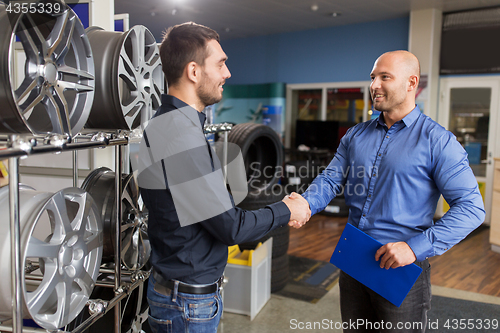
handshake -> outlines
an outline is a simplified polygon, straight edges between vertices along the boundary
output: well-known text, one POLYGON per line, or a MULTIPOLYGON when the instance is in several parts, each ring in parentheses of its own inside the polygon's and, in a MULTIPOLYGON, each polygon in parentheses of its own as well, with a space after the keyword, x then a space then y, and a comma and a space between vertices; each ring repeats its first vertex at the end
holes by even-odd
POLYGON ((300 195, 294 192, 290 193, 292 194, 286 196, 282 201, 286 204, 289 209, 291 213, 290 217, 289 226, 296 228, 300 228, 310 219, 311 215, 311 211, 308 202, 300 195))

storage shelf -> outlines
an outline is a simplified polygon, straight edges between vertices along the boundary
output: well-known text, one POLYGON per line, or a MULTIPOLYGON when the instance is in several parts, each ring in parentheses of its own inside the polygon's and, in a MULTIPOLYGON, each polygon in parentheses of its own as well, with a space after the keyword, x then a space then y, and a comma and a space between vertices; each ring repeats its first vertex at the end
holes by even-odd
MULTIPOLYGON (((115 174, 121 175, 123 169, 121 151, 121 147, 133 143, 139 143, 142 138, 142 131, 135 130, 131 131, 118 130, 112 131, 93 131, 87 130, 72 138, 57 134, 48 134, 44 136, 22 135, 0 135, 0 160, 9 159, 9 195, 11 203, 10 208, 12 251, 14 259, 17 263, 14 267, 11 279, 13 294, 13 319, 0 324, 0 331, 13 332, 48 332, 44 329, 23 328, 21 314, 22 302, 21 283, 22 285, 20 270, 24 269, 20 254, 19 180, 19 158, 33 155, 90 149, 115 146, 115 174)), ((113 281, 107 281, 97 280, 96 285, 112 288, 115 290, 115 297, 109 301, 88 299, 87 305, 93 309, 89 318, 70 332, 75 333, 83 332, 108 312, 115 307, 115 323, 121 323, 121 316, 120 301, 147 280, 151 271, 122 269, 121 260, 121 235, 118 228, 116 232, 115 264, 113 269, 101 267, 100 272, 113 276, 113 281), (130 283, 124 283, 122 277, 130 278, 130 283)), ((115 195, 117 204, 116 225, 120 225, 122 207, 121 192, 121 177, 115 177, 115 195)), ((222 123, 223 124, 207 125, 203 129, 205 134, 225 132, 232 130, 232 124, 222 123)), ((36 276, 27 274, 27 279, 33 283, 37 283, 40 279, 36 276)), ((227 134, 224 138, 224 157, 227 153, 227 134)), ((73 160, 73 172, 76 176, 77 161, 73 160)), ((120 325, 115 325, 115 333, 120 333, 120 325)))

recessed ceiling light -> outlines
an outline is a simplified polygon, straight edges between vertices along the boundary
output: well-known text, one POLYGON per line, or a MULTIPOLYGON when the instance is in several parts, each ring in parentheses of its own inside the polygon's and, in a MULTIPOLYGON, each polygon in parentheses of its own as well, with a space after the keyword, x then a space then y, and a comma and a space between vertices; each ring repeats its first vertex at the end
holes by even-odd
POLYGON ((339 12, 334 12, 329 15, 332 17, 337 17, 341 15, 341 13, 339 12))
POLYGON ((310 11, 317 11, 319 7, 318 6, 317 4, 312 4, 310 9, 312 10, 310 11))

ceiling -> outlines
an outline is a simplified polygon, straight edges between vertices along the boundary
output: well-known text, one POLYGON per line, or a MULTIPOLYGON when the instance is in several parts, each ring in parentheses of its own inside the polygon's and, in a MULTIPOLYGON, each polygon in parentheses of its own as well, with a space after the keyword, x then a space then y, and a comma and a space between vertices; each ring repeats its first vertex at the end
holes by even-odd
POLYGON ((137 25, 145 25, 152 33, 159 42, 163 32, 167 27, 188 21, 192 21, 211 27, 219 33, 222 40, 305 30, 398 18, 408 16, 411 10, 434 8, 438 8, 445 12, 487 7, 494 6, 500 6, 500 0, 141 0, 115 0, 115 14, 130 13, 130 27, 137 25))

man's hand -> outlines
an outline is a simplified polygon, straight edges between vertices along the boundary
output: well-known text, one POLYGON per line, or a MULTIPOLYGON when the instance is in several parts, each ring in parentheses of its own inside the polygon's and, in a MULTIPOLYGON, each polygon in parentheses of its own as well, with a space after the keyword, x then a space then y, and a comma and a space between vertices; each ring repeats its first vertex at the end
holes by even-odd
POLYGON ((416 260, 416 256, 408 244, 404 242, 397 242, 395 243, 389 243, 379 248, 375 255, 375 259, 377 262, 380 258, 380 267, 388 269, 391 268, 395 268, 408 265, 412 263, 416 260))
POLYGON ((290 195, 285 197, 283 201, 287 206, 291 212, 289 225, 295 228, 299 228, 305 224, 309 220, 311 213, 308 202, 300 195, 294 192, 293 191, 290 195))

